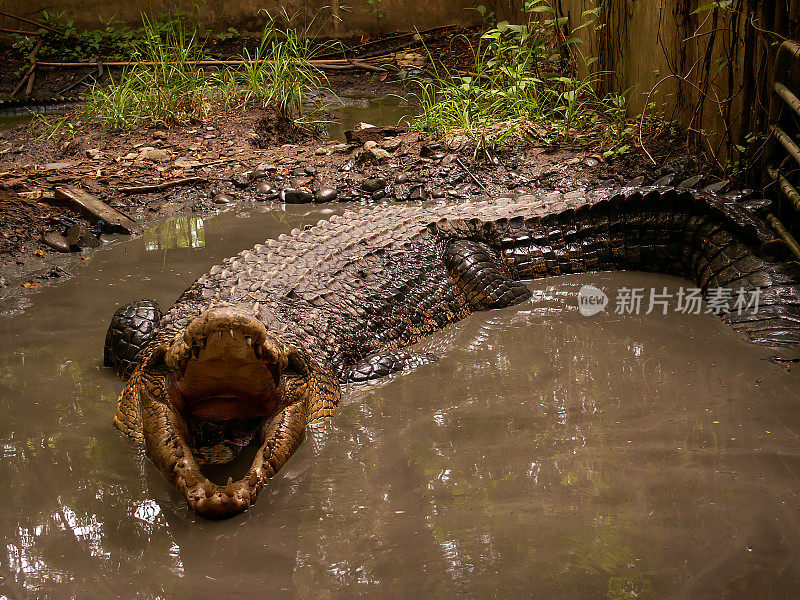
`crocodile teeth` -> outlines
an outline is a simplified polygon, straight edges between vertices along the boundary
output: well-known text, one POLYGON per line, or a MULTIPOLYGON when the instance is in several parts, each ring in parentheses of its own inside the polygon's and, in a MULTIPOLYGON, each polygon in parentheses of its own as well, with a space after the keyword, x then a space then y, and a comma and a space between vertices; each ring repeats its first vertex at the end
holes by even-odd
POLYGON ((226 484, 225 488, 225 492, 227 495, 232 497, 235 496, 235 492, 232 477, 229 477, 226 484))
POLYGON ((233 329, 229 329, 229 331, 231 338, 235 338, 234 331, 233 329))
POLYGON ((197 481, 190 471, 186 471, 184 474, 184 480, 187 487, 192 487, 196 485, 197 481))
POLYGON ((253 471, 250 475, 248 482, 250 486, 251 487, 255 487, 256 483, 257 485, 258 479, 257 474, 253 471))
POLYGON ((245 339, 246 342, 249 347, 252 347, 253 343, 252 337, 246 336, 245 339))
POLYGON ((175 451, 175 455, 176 457, 181 458, 184 456, 184 452, 182 447, 178 446, 175 451))
POLYGON ((220 339, 222 338, 223 334, 222 330, 221 329, 217 331, 218 335, 220 339))
POLYGON ((210 481, 206 480, 203 484, 203 490, 206 498, 211 498, 214 494, 214 487, 212 483, 210 481))

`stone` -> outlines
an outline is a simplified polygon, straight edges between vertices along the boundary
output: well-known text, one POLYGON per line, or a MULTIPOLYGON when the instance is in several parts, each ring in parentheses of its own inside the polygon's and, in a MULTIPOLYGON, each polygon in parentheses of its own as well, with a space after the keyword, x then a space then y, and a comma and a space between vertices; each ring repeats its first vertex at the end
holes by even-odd
POLYGON ((379 163, 388 160, 391 156, 387 151, 381 148, 377 147, 372 147, 366 151, 373 163, 379 163))
POLYGON ((341 143, 342 144, 337 144, 331 147, 331 151, 338 153, 346 153, 350 151, 350 146, 349 144, 341 143))
POLYGON ((90 158, 94 160, 99 160, 97 159, 103 158, 104 155, 102 151, 98 148, 94 148, 86 150, 86 155, 90 158))
POLYGON ((304 176, 300 177, 296 177, 292 178, 291 182, 291 186, 295 188, 309 187, 314 180, 314 177, 310 176, 304 176))
POLYGON ((401 173, 395 176, 395 183, 400 184, 402 184, 407 183, 409 178, 407 173, 401 173))
POLYGON ((48 232, 43 235, 42 240, 49 247, 59 252, 66 253, 71 251, 70 245, 65 237, 55 232, 48 232))
POLYGON ((306 175, 306 171, 304 167, 298 167, 292 170, 292 175, 296 177, 301 177, 306 175))
POLYGON ((427 193, 424 186, 418 186, 411 190, 409 195, 409 199, 414 200, 427 200, 427 193))
POLYGON ((277 192, 270 183, 266 181, 261 181, 256 185, 255 192, 262 194, 269 194, 277 192))
POLYGON ((387 183, 385 179, 381 177, 371 177, 365 180, 360 184, 363 190, 369 193, 373 193, 386 187, 387 183))
POLYGON ((381 147, 385 150, 389 152, 393 152, 397 150, 401 145, 403 141, 398 137, 386 139, 381 143, 381 147))
POLYGON ((371 195, 372 200, 377 201, 383 199, 386 195, 386 190, 384 189, 380 189, 374 192, 373 191, 372 196, 371 195))
POLYGON ((317 172, 317 168, 313 166, 306 166, 305 169, 305 173, 311 176, 314 176, 317 172))
POLYGON ((329 187, 325 187, 318 190, 314 195, 314 203, 322 203, 333 202, 337 200, 338 194, 337 190, 329 187))
POLYGON ((232 203, 235 199, 233 197, 227 194, 223 193, 218 193, 213 196, 212 201, 213 203, 218 204, 224 205, 232 203))
POLYGON ((377 147, 378 145, 376 141, 370 140, 365 143, 364 144, 363 146, 365 150, 369 150, 377 147))
POLYGON ((249 182, 247 174, 243 173, 235 173, 230 179, 231 183, 233 183, 236 187, 240 188, 244 188, 248 186, 249 182))
MULTIPOLYGON (((92 245, 91 240, 94 236, 84 228, 84 226, 80 224, 76 224, 69 227, 64 237, 69 245, 73 249, 80 249, 80 248, 92 245)), ((98 244, 94 244, 95 246, 100 244, 98 239, 98 244)))
POLYGON ((431 195, 432 197, 437 199, 446 197, 446 191, 440 188, 436 188, 431 191, 431 195))
POLYGON ((305 189, 285 188, 280 193, 281 201, 288 204, 301 204, 313 202, 313 197, 309 190, 305 189))
POLYGON ((49 171, 52 170, 60 170, 72 166, 72 162, 54 162, 52 163, 48 163, 43 166, 43 170, 49 171))
POLYGON ((146 147, 141 150, 137 158, 140 160, 149 160, 157 162, 165 162, 171 159, 171 152, 167 150, 159 148, 152 148, 146 147))

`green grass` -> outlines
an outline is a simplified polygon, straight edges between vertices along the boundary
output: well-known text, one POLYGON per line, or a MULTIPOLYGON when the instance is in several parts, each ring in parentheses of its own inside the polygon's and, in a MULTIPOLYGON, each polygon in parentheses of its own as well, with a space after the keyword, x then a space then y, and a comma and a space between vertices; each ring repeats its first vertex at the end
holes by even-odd
MULTIPOLYGON (((626 117, 626 98, 624 94, 597 95, 594 84, 600 73, 578 77, 578 60, 590 74, 593 59, 585 59, 579 52, 579 38, 573 36, 565 40, 561 32, 565 18, 557 18, 553 9, 543 0, 526 2, 528 21, 518 26, 503 21, 488 30, 472 48, 473 61, 468 74, 454 72, 432 59, 432 81, 420 81, 419 100, 423 110, 413 123, 416 128, 436 132, 457 132, 474 140, 479 148, 497 148, 508 142, 520 143, 534 139, 546 143, 565 142, 593 146, 608 158, 627 151, 629 143, 638 131, 635 118, 626 117)), ((593 23, 594 11, 586 11, 587 22, 582 27, 593 23)))
POLYGON ((75 133, 77 120, 84 124, 93 123, 106 127, 124 129, 145 126, 183 124, 202 121, 207 115, 213 103, 220 101, 230 106, 250 106, 271 107, 299 124, 303 124, 306 99, 326 83, 325 75, 306 61, 314 55, 315 50, 306 31, 298 31, 290 27, 280 28, 273 19, 269 19, 259 45, 251 55, 245 48, 242 52, 243 65, 238 67, 202 68, 196 61, 207 59, 205 52, 206 35, 182 19, 171 20, 169 28, 143 17, 143 33, 131 47, 130 60, 133 64, 111 79, 108 84, 95 84, 87 96, 84 107, 69 117, 49 121, 43 136, 75 133))

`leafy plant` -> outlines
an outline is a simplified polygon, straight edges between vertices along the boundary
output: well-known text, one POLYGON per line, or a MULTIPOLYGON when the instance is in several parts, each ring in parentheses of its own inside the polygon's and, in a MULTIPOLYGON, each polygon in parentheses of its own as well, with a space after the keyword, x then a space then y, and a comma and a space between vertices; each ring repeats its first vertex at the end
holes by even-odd
MULTIPOLYGON (((590 72, 595 59, 585 57, 578 51, 581 39, 574 34, 582 28, 596 25, 599 8, 583 11, 585 21, 567 36, 563 32, 567 17, 559 17, 547 0, 525 0, 524 7, 525 20, 520 25, 501 20, 486 31, 472 51, 474 59, 470 72, 453 72, 434 61, 433 85, 421 85, 419 96, 423 111, 414 123, 417 127, 438 132, 458 130, 478 141, 478 145, 498 146, 512 137, 536 137, 546 142, 567 142, 588 143, 613 151, 605 157, 610 158, 627 150, 626 145, 636 132, 636 125, 626 117, 626 99, 624 94, 611 94, 601 97, 595 92, 594 85, 599 74, 590 72), (579 77, 579 61, 587 74, 579 77)), ((489 13, 483 5, 475 10, 488 17, 489 13)))

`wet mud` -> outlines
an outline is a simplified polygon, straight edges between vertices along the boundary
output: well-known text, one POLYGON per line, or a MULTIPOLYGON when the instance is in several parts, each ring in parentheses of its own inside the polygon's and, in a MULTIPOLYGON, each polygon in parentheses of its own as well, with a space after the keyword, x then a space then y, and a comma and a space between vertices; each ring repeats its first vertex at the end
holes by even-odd
POLYGON ((197 518, 151 464, 112 428, 111 419, 122 382, 101 366, 104 331, 116 306, 146 296, 169 306, 185 287, 212 265, 246 247, 344 209, 342 205, 287 206, 285 212, 261 203, 242 206, 211 219, 196 216, 167 222, 139 237, 103 248, 69 281, 41 291, 24 313, 0 317, 0 476, 5 488, 0 504, 0 598, 189 598, 250 597, 290 598, 525 597, 568 598, 786 598, 800 586, 796 557, 800 548, 800 450, 799 371, 770 362, 770 350, 745 343, 712 314, 614 315, 613 293, 625 286, 677 290, 685 280, 641 273, 587 274, 532 282, 533 300, 516 307, 477 314, 423 342, 418 350, 438 355, 438 362, 367 386, 349 386, 341 413, 307 440, 266 489, 257 506, 236 519, 214 522, 197 518), (606 291, 612 299, 606 311, 587 318, 576 309, 578 290, 587 283, 606 291))

